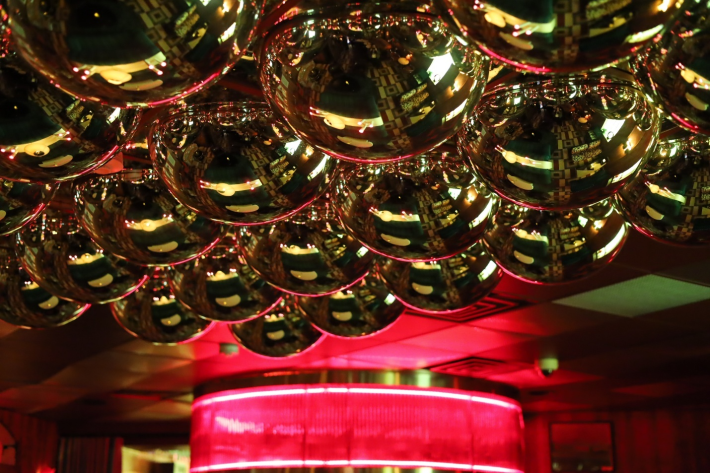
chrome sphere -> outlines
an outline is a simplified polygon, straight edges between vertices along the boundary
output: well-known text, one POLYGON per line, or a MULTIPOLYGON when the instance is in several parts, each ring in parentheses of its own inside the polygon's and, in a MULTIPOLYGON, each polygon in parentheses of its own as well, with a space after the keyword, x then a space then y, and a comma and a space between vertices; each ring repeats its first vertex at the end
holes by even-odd
POLYGON ((213 323, 202 318, 177 301, 170 288, 163 269, 157 268, 150 277, 139 289, 123 299, 110 303, 111 310, 119 325, 134 336, 142 340, 155 344, 179 344, 192 342, 204 334, 212 327, 213 323))
POLYGON ((322 335, 319 331, 312 327, 308 321, 303 317, 293 297, 287 294, 282 301, 267 313, 253 320, 238 324, 232 324, 230 328, 234 336, 241 346, 253 353, 267 357, 277 358, 291 356, 299 354, 315 345, 322 335))
POLYGON ((0 178, 0 235, 7 235, 16 231, 26 225, 37 217, 51 199, 56 191, 56 186, 47 184, 45 185, 10 181, 0 178))
POLYGON ((680 9, 681 1, 671 0, 640 0, 575 2, 571 1, 491 0, 442 0, 464 37, 477 43, 478 47, 487 54, 518 69, 540 73, 567 73, 599 69, 637 53, 649 42, 680 9))
POLYGON ((35 283, 30 276, 26 273, 17 260, 14 249, 13 238, 4 236, 0 241, 0 320, 22 328, 35 329, 44 329, 62 326, 76 319, 88 309, 91 305, 64 300, 45 290, 35 283))
POLYGON ((326 190, 335 173, 336 161, 300 140, 283 121, 275 117, 266 104, 246 103, 209 104, 175 109, 165 118, 159 121, 152 131, 150 147, 156 169, 167 186, 177 200, 204 216, 220 222, 239 225, 255 225, 275 222, 290 216, 311 203, 326 190))
POLYGON ((63 213, 48 209, 35 220, 17 234, 17 255, 23 267, 42 288, 65 299, 83 303, 100 304, 111 302, 122 298, 134 291, 147 280, 148 268, 137 266, 106 252, 95 243, 80 226, 73 215, 63 213))
POLYGON ((225 233, 227 229, 216 223, 195 213, 173 199, 154 171, 129 171, 103 176, 94 176, 75 185, 76 217, 90 237, 101 247, 119 257, 141 265, 163 266, 182 263, 198 257, 213 247, 225 233))
POLYGON ((392 325, 404 311, 405 307, 393 296, 376 274, 371 273, 358 283, 347 289, 328 296, 320 297, 297 297, 297 303, 309 322, 322 332, 338 337, 349 338, 368 336, 378 333, 392 325))
MULTIPOLYGON (((494 226, 484 235, 484 242, 498 265, 509 274, 526 282, 544 284, 572 282, 583 278, 601 269, 614 259, 623 246, 628 235, 628 226, 622 217, 613 207, 612 203, 607 200, 586 208, 568 211, 552 212, 527 209, 519 221, 510 220, 510 211, 500 223, 494 218, 494 226)), ((501 204, 502 209, 513 204, 501 204)))
POLYGON ((290 219, 273 224, 253 227, 242 227, 238 236, 242 253, 247 264, 270 284, 287 293, 304 296, 326 295, 338 292, 356 283, 368 273, 373 261, 373 254, 359 242, 347 234, 337 221, 326 202, 320 201, 315 205, 300 212, 290 219))
POLYGON ((489 294, 497 285, 502 277, 503 273, 493 260, 482 243, 476 243, 464 252, 444 260, 427 262, 404 262, 378 257, 376 263, 380 276, 387 286, 400 301, 409 308, 430 314, 453 313, 461 311, 473 306, 489 294))
POLYGON ((333 156, 346 160, 371 163, 395 161, 427 152, 454 135, 469 116, 479 98, 487 78, 489 60, 479 52, 458 42, 442 21, 432 14, 426 6, 410 9, 413 2, 370 2, 334 4, 329 0, 303 0, 297 16, 275 26, 264 41, 260 64, 261 82, 272 105, 305 141, 333 156))
POLYGON ((345 229, 368 248, 376 253, 395 259, 409 261, 428 261, 446 258, 463 251, 479 240, 487 226, 490 217, 497 207, 498 198, 476 180, 468 167, 459 159, 427 155, 397 163, 378 165, 358 165, 343 171, 336 180, 333 198, 340 220, 345 229))
POLYGON ((241 322, 261 315, 280 302, 282 293, 268 284, 246 264, 238 249, 236 239, 230 236, 224 238, 214 249, 194 260, 171 268, 168 274, 168 280, 176 298, 203 318, 219 322, 241 322))
POLYGON ((707 46, 710 41, 710 15, 705 2, 689 8, 683 15, 678 15, 669 28, 658 40, 653 42, 644 54, 637 55, 630 63, 639 82, 648 96, 677 124, 695 133, 710 135, 710 51, 707 46))
POLYGON ((676 132, 664 137, 655 151, 653 163, 661 162, 660 169, 648 166, 627 186, 616 196, 618 207, 629 222, 641 233, 661 242, 689 246, 710 244, 710 155, 710 138, 700 135, 693 135, 688 132, 676 132))
POLYGON ((95 103, 84 102, 65 93, 35 74, 23 61, 11 54, 0 60, 0 177, 26 182, 51 182, 69 180, 90 172, 108 162, 129 138, 138 124, 141 113, 137 111, 122 110, 95 103))
POLYGON ((459 142, 461 153, 470 160, 476 172, 488 186, 504 198, 528 207, 544 210, 565 210, 587 206, 608 198, 617 192, 637 174, 651 154, 657 141, 659 126, 658 116, 641 91, 626 82, 616 81, 613 70, 602 76, 557 78, 531 83, 508 84, 484 96, 474 118, 467 124, 459 142))
POLYGON ((40 5, 22 0, 8 0, 10 25, 17 50, 33 67, 69 93, 86 100, 105 103, 120 107, 158 106, 184 98, 217 80, 238 60, 252 38, 257 20, 263 13, 263 0, 203 0, 199 1, 157 0, 149 2, 90 0, 79 2, 47 0, 40 5))

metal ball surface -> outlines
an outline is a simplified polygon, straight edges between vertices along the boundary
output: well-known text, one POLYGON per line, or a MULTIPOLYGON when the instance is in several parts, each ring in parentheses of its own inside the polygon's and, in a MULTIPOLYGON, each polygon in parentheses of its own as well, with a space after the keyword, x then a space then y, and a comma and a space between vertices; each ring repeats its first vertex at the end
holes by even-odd
POLYGON ((429 261, 447 258, 463 251, 479 240, 498 204, 498 198, 477 181, 468 166, 460 159, 432 153, 398 163, 353 166, 342 171, 334 183, 333 202, 342 224, 347 231, 373 252, 395 259, 407 261, 429 261))
POLYGON ((86 100, 104 103, 119 107, 137 107, 165 105, 190 95, 220 78, 239 58, 251 40, 258 18, 262 15, 263 0, 158 0, 150 2, 90 0, 71 2, 48 0, 39 5, 19 0, 8 0, 9 23, 17 50, 31 65, 68 93, 86 100))
POLYGON ((280 302, 282 293, 268 284, 246 264, 238 249, 236 240, 228 235, 218 245, 207 253, 189 262, 169 268, 168 281, 177 299, 185 305, 195 311, 200 317, 218 322, 241 322, 258 317, 280 302))
POLYGON ((252 353, 271 358, 279 358, 297 355, 314 346, 322 336, 303 316, 293 296, 286 295, 281 302, 264 315, 252 320, 230 326, 233 335, 241 346, 252 353))
POLYGON ((14 249, 14 238, 3 236, 0 240, 0 320, 22 328, 33 329, 45 329, 59 327, 79 318, 91 305, 61 299, 53 294, 48 292, 35 283, 30 276, 22 267, 16 257, 14 249))
MULTIPOLYGON (((500 223, 494 218, 494 225, 484 236, 484 242, 499 267, 512 276, 527 282, 541 284, 551 284, 577 281, 600 270, 614 259, 623 246, 628 235, 628 226, 621 215, 615 210, 611 202, 607 200, 582 209, 554 212, 526 209, 517 222, 509 218, 510 212, 500 223)), ((503 213, 508 212, 505 208, 512 204, 502 204, 503 213)))
POLYGON ((11 181, 0 178, 0 236, 13 233, 29 223, 39 215, 53 196, 56 190, 56 186, 47 184, 46 185, 11 181))
POLYGON ((179 302, 171 290, 164 269, 156 268, 150 278, 134 292, 128 296, 110 304, 111 311, 119 325, 134 336, 140 339, 154 344, 167 345, 189 343, 204 335, 214 324, 202 318, 179 302))
POLYGON ((47 183, 70 180, 92 171, 109 161, 130 137, 138 124, 141 115, 140 111, 118 109, 95 103, 81 101, 63 92, 35 73, 25 62, 11 54, 0 59, 0 177, 24 182, 47 183))
POLYGON ((638 53, 664 26, 681 8, 680 1, 636 0, 595 2, 502 0, 442 0, 464 37, 475 42, 481 50, 492 57, 518 69, 539 73, 568 73, 600 69, 638 53))
POLYGON ((197 214, 175 200, 153 170, 128 171, 102 176, 93 176, 74 185, 76 217, 91 238, 106 251, 137 264, 151 266, 164 266, 182 263, 198 257, 216 245, 227 230, 221 225, 197 214))
POLYGON ((710 188, 707 181, 710 176, 710 139, 703 135, 693 135, 688 132, 676 131, 663 138, 656 149, 653 161, 654 167, 647 166, 638 177, 622 190, 616 197, 617 206, 629 222, 641 233, 660 242, 687 246, 710 245, 710 188))
POLYGON ((318 297, 296 297, 297 303, 307 320, 319 330, 327 334, 343 338, 351 338, 369 336, 380 332, 391 326, 406 309, 388 289, 376 274, 370 273, 363 280, 347 289, 328 296, 318 297))
POLYGON ((274 222, 289 217, 318 198, 329 186, 336 169, 336 160, 315 149, 298 138, 287 124, 273 114, 265 103, 240 103, 210 104, 176 108, 153 127, 150 146, 155 168, 175 198, 183 204, 204 216, 220 222, 239 225, 256 225, 274 222))
POLYGON ((261 82, 272 107, 281 114, 303 140, 333 156, 345 160, 370 163, 395 161, 427 152, 454 135, 469 116, 479 98, 487 77, 489 60, 479 52, 461 45, 441 20, 432 14, 428 5, 411 8, 413 2, 370 2, 334 4, 330 1, 308 0, 301 2, 300 14, 274 27, 264 41, 260 66, 261 82))
POLYGON ((368 273, 372 264, 374 255, 358 241, 346 233, 325 201, 318 201, 314 206, 307 208, 287 220, 268 225, 241 228, 238 235, 241 250, 247 264, 268 283, 287 293, 303 296, 313 296, 326 295, 338 292, 356 283, 368 273))
POLYGON ((640 90, 626 82, 616 81, 614 69, 601 75, 561 78, 508 84, 484 96, 474 117, 459 136, 460 151, 471 163, 482 180, 500 196, 524 206, 544 210, 567 210, 591 205, 615 194, 638 173, 653 151, 659 132, 659 117, 640 90))
POLYGON ((409 308, 430 314, 455 313, 469 308, 487 296, 496 287, 503 275, 502 271, 496 264, 482 243, 476 243, 464 252, 443 260, 427 262, 405 262, 379 257, 376 261, 377 270, 385 284, 400 301, 409 308))
POLYGON ((138 266, 114 256, 97 245, 80 226, 73 215, 48 209, 18 233, 16 244, 18 257, 23 267, 38 285, 48 291, 65 299, 83 303, 100 304, 116 301, 133 292, 147 280, 148 268, 138 266))

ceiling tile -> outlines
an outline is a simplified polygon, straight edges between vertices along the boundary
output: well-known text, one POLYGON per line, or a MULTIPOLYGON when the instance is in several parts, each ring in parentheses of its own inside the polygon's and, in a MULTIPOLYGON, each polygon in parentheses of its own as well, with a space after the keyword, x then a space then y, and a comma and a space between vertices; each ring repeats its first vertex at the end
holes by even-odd
POLYGON ((24 413, 31 414, 45 409, 52 408, 71 402, 88 394, 88 391, 77 388, 41 384, 37 385, 28 385, 17 388, 10 389, 0 393, 0 406, 7 409, 17 410, 24 413))
POLYGON ((601 377, 567 370, 556 370, 551 377, 544 377, 534 368, 527 369, 488 377, 489 380, 512 385, 520 389, 542 388, 574 383, 583 383, 600 379, 601 377))
POLYGON ((151 374, 173 369, 190 363, 191 360, 177 358, 157 356, 152 355, 150 356, 142 355, 126 351, 121 351, 109 350, 81 361, 73 365, 73 367, 88 371, 97 370, 108 370, 125 371, 138 374, 151 374))
POLYGON ((529 336, 485 329, 478 327, 473 327, 466 325, 459 325, 450 328, 432 333, 419 336, 403 341, 407 346, 412 345, 427 348, 444 348, 448 350, 469 354, 473 354, 492 349, 521 342, 530 338, 529 336))
POLYGON ((115 347, 114 350, 123 352, 124 351, 141 355, 152 355, 192 360, 198 360, 215 356, 220 353, 220 348, 218 343, 209 342, 200 340, 187 344, 168 346, 155 345, 141 340, 133 339, 133 340, 115 347))
POLYGON ((704 389, 703 387, 695 385, 673 382, 661 382, 620 388, 613 390, 616 392, 647 397, 664 398, 698 391, 704 389))
POLYGON ((56 386, 60 386, 84 389, 92 393, 99 393, 122 389, 133 384, 140 379, 147 375, 140 373, 134 373, 122 370, 104 369, 97 368, 90 370, 75 366, 70 366, 45 381, 44 384, 56 386))
POLYGON ((523 408, 524 412, 540 412, 563 411, 585 410, 594 406, 591 404, 577 404, 543 400, 542 400, 540 401, 529 402, 523 404, 523 408))
POLYGON ((421 347, 399 343, 391 343, 352 353, 345 356, 345 358, 370 363, 374 363, 380 365, 382 369, 400 368, 403 369, 420 369, 429 366, 464 357, 465 353, 459 353, 437 349, 421 347))

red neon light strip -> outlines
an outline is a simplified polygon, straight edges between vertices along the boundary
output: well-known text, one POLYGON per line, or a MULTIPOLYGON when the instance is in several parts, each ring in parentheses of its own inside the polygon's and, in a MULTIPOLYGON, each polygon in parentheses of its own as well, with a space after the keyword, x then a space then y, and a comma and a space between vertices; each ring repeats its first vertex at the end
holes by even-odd
POLYGON ((525 473, 521 470, 509 468, 491 466, 436 462, 405 461, 389 460, 332 460, 328 461, 308 460, 275 460, 271 461, 239 462, 190 468, 191 473, 200 473, 233 469, 269 468, 340 467, 390 467, 413 468, 426 468, 460 470, 469 470, 496 473, 525 473))

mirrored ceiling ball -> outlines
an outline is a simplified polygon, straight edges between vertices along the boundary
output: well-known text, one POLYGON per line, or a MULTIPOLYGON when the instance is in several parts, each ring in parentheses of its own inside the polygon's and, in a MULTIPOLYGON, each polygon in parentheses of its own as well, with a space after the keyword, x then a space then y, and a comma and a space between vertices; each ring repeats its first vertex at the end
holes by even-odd
POLYGON ((19 182, 15 182, 0 178, 0 235, 7 235, 16 231, 26 225, 38 216, 53 196, 56 190, 56 186, 47 184, 45 185, 19 182))
POLYGON ((175 109, 153 128, 150 145, 156 169, 174 196, 185 205, 211 219, 229 224, 250 225, 269 223, 288 217, 311 203, 327 189, 335 173, 336 161, 298 138, 286 123, 275 117, 266 104, 243 102, 241 103, 211 104, 175 109))
POLYGON ((235 338, 245 349, 262 356, 277 358, 296 355, 314 346, 322 336, 321 332, 315 329, 303 316, 293 296, 286 295, 281 302, 265 314, 255 319, 243 323, 230 325, 230 328, 235 338))
POLYGON ((276 26, 265 39, 261 56, 260 73, 265 92, 272 105, 305 141, 329 154, 345 160, 373 163, 395 161, 427 152, 457 133, 477 102, 487 78, 489 60, 479 52, 458 42, 442 21, 428 11, 428 7, 409 10, 413 2, 370 2, 332 6, 333 2, 307 1, 301 12, 307 12, 276 26))
POLYGON ((14 237, 0 237, 0 320, 15 326, 31 329, 44 329, 62 326, 76 319, 88 309, 91 305, 64 300, 45 290, 35 283, 30 276, 21 266, 15 255, 14 244, 14 237))
POLYGON ((171 268, 168 274, 168 280, 177 299, 205 319, 221 322, 240 322, 254 318, 269 310, 281 300, 282 293, 268 284, 246 264, 244 257, 240 254, 235 237, 228 236, 209 252, 194 260, 171 268))
POLYGON ((710 135, 710 62, 710 14, 705 2, 698 2, 690 8, 691 1, 684 3, 689 7, 683 15, 678 15, 664 34, 650 45, 644 54, 637 55, 630 63, 640 84, 658 107, 679 125, 695 133, 710 135))
POLYGON ((334 203, 343 226, 357 239, 374 252, 396 259, 410 261, 428 261, 446 258, 465 250, 481 237, 498 202, 497 197, 476 181, 470 170, 460 158, 445 155, 441 157, 432 153, 409 160, 390 164, 353 166, 343 171, 336 180, 333 195, 334 203))
POLYGON ((14 180, 29 182, 51 182, 69 180, 90 172, 104 164, 114 156, 131 135, 138 124, 141 112, 133 110, 124 110, 79 100, 63 92, 33 72, 25 62, 12 54, 0 60, 0 176, 14 180))
POLYGON ((320 297, 297 297, 297 303, 309 322, 324 333, 343 338, 352 338, 373 335, 391 326, 406 309, 386 287, 376 274, 370 273, 363 280, 347 289, 328 296, 320 297))
POLYGON ((402 303, 415 310, 433 314, 458 312, 474 305, 488 295, 497 285, 504 274, 498 267, 482 243, 476 243, 464 252, 449 258, 437 261, 421 262, 405 262, 379 257, 376 262, 380 276, 387 286, 402 303))
POLYGON ((84 99, 124 107, 158 106, 186 97, 218 79, 236 62, 251 40, 257 20, 262 14, 263 0, 158 0, 149 2, 92 0, 67 2, 59 0, 48 0, 39 5, 20 0, 9 0, 10 24, 17 50, 37 69, 67 92, 84 99))
POLYGON ((103 176, 93 176, 75 185, 76 217, 91 238, 105 250, 137 264, 162 266, 182 263, 196 258, 214 246, 226 232, 226 228, 215 222, 197 214, 175 200, 153 170, 129 171, 103 176))
MULTIPOLYGON (((589 207, 575 210, 552 212, 527 209, 518 222, 509 220, 510 213, 500 222, 495 223, 484 236, 484 242, 499 266, 510 275, 530 283, 549 284, 571 282, 584 278, 601 269, 614 259, 623 246, 628 235, 628 226, 608 199, 589 207)), ((502 204, 501 209, 515 204, 502 204)))
POLYGON ((126 297, 110 304, 111 310, 117 322, 127 331, 139 339, 155 344, 179 344, 192 342, 204 334, 212 327, 213 323, 202 318, 179 302, 171 290, 165 272, 162 268, 156 268, 150 278, 134 292, 126 297))
POLYGON ((373 261, 373 254, 358 241, 346 233, 337 220, 326 201, 318 201, 315 205, 300 212, 289 219, 269 225, 241 228, 238 236, 241 250, 246 262, 250 266, 266 281, 284 292, 304 296, 328 295, 342 290, 356 283, 368 273, 373 261))
POLYGON ((65 299, 86 303, 99 304, 115 301, 131 293, 147 280, 148 268, 135 265, 106 252, 95 243, 80 226, 73 215, 48 209, 17 234, 17 251, 19 259, 24 268, 41 287, 65 299))
POLYGON ((634 177, 649 157, 657 141, 659 126, 658 116, 641 91, 626 82, 629 76, 617 70, 608 70, 602 75, 569 77, 531 82, 509 83, 484 96, 474 118, 468 122, 459 139, 461 153, 470 161, 476 172, 488 186, 504 198, 528 207, 546 210, 566 210, 590 205, 612 196, 634 177))
POLYGON ((680 9, 682 2, 674 0, 652 0, 592 1, 586 2, 547 0, 442 0, 464 37, 471 39, 487 54, 518 69, 541 73, 568 73, 602 68, 637 53, 649 42, 680 9))
POLYGON ((618 207, 626 218, 638 231, 660 242, 689 246, 710 244, 710 184, 708 178, 710 174, 710 139, 702 135, 694 135, 677 129, 662 139, 656 149, 652 163, 666 164, 658 169, 647 166, 636 179, 623 189, 617 196, 618 207))

